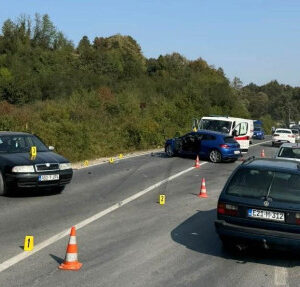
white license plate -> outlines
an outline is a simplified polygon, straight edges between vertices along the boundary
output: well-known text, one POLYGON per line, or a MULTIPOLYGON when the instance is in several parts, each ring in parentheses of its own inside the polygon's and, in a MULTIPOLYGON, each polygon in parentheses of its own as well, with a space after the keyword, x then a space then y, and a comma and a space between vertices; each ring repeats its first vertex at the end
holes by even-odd
POLYGON ((257 218, 263 219, 276 221, 283 222, 284 222, 285 218, 284 217, 284 213, 280 212, 276 212, 264 210, 250 209, 248 211, 248 217, 257 218))
POLYGON ((51 175, 40 175, 38 178, 39 181, 50 181, 59 180, 59 174, 53 174, 51 175))
POLYGON ((234 154, 240 154, 240 151, 234 151, 234 154))

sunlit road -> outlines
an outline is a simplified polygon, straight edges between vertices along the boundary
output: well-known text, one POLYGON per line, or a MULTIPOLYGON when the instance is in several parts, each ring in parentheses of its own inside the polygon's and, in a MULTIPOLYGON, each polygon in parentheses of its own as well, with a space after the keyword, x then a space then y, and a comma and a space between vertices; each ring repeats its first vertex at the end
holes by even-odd
MULTIPOLYGON (((300 281, 300 259, 287 253, 254 252, 235 255, 224 250, 214 230, 217 198, 225 182, 232 171, 241 162, 218 164, 206 163, 199 169, 192 169, 177 177, 150 189, 139 197, 123 205, 125 199, 153 185, 193 166, 193 159, 183 158, 166 158, 163 153, 158 153, 119 161, 113 164, 106 164, 75 171, 73 182, 61 195, 34 195, 0 198, 0 251, 0 264, 21 253, 25 235, 34 235, 36 244, 43 243, 56 234, 122 201, 116 209, 77 230, 77 239, 79 251, 79 261, 83 263, 82 269, 76 272, 62 271, 57 268, 64 259, 68 237, 57 240, 24 260, 18 260, 9 267, 0 273, 0 286, 140 286, 196 286, 297 286, 300 281), (202 177, 205 177, 208 196, 206 200, 197 197, 202 177), (166 194, 166 203, 163 207, 157 203, 159 194, 166 194)), ((247 156, 253 155, 258 156, 263 148, 267 157, 273 156, 276 150, 268 143, 255 145, 263 141, 255 141, 247 156)))

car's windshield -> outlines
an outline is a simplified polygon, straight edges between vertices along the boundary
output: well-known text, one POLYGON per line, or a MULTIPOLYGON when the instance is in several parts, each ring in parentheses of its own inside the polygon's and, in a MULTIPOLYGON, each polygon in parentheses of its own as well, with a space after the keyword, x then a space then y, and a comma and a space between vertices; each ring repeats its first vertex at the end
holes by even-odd
POLYGON ((289 130, 276 130, 275 133, 282 133, 291 134, 291 131, 289 130))
POLYGON ((291 158, 300 159, 300 146, 299 148, 283 147, 279 149, 278 157, 291 158))
POLYGON ((200 123, 200 129, 215 131, 225 133, 230 133, 232 121, 228 121, 209 119, 202 119, 200 123))
POLYGON ((32 146, 36 146, 37 150, 37 152, 42 152, 49 151, 49 150, 37 137, 29 135, 1 135, 0 138, 0 153, 20 153, 29 152, 32 146))
POLYGON ((241 197, 263 198, 267 196, 267 195, 274 200, 294 202, 300 203, 300 175, 283 172, 277 172, 273 171, 243 168, 237 171, 227 187, 226 192, 228 194, 241 197))

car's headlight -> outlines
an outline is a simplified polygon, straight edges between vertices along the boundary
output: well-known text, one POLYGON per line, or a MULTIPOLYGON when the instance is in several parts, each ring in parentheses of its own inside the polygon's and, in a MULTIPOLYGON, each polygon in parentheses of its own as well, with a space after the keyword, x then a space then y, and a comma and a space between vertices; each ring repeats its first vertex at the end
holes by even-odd
POLYGON ((63 163, 59 164, 59 169, 62 170, 71 169, 72 167, 71 168, 71 163, 63 163))
POLYGON ((35 172, 34 167, 33 165, 25 165, 23 166, 15 166, 12 168, 12 172, 19 173, 31 173, 35 172))

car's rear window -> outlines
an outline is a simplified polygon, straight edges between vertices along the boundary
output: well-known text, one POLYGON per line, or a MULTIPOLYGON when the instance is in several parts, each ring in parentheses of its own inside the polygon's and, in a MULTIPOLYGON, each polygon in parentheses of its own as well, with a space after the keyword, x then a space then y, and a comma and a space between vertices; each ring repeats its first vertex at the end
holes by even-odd
POLYGON ((282 133, 291 134, 291 131, 287 130, 276 130, 275 133, 282 133))
POLYGON ((300 132, 297 130, 292 130, 293 135, 294 134, 298 134, 300 132))
POLYGON ((291 158, 300 159, 300 146, 299 148, 283 147, 279 149, 278 157, 291 158))
POLYGON ((233 137, 229 136, 225 137, 224 138, 224 142, 227 143, 237 143, 235 139, 233 137))
POLYGON ((268 196, 274 200, 293 202, 300 203, 300 175, 294 174, 293 173, 279 172, 264 170, 252 169, 244 168, 237 171, 231 180, 225 192, 228 194, 241 197, 262 198, 268 196))
POLYGON ((258 127, 254 128, 254 131, 261 131, 262 129, 258 127))

